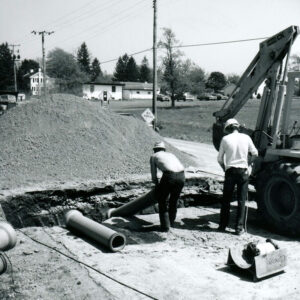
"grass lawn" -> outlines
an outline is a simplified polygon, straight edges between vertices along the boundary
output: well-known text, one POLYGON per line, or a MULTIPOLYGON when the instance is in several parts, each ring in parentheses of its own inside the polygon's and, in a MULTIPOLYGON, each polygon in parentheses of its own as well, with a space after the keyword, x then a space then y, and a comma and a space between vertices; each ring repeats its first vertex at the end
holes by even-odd
MULTIPOLYGON (((162 136, 207 143, 212 143, 212 126, 215 121, 213 116, 213 112, 220 110, 225 101, 201 101, 195 100, 190 102, 176 102, 176 108, 170 108, 170 102, 158 102, 157 107, 157 113, 158 125, 160 128, 160 133, 162 136)), ((111 102, 110 108, 115 111, 130 114, 140 118, 143 111, 148 108, 152 109, 152 100, 136 100, 134 101, 125 101, 111 102)), ((256 122, 260 101, 261 100, 253 99, 248 101, 235 117, 240 123, 245 125, 248 128, 254 129, 256 122)), ((300 125, 300 99, 294 100, 291 121, 291 125, 296 119, 300 125)))

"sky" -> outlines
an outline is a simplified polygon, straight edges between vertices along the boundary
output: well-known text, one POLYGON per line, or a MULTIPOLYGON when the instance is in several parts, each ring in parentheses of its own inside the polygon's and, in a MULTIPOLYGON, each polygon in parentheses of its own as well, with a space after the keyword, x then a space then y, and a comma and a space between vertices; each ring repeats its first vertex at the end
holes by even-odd
MULTIPOLYGON (((32 30, 54 32, 53 34, 45 36, 45 43, 46 53, 57 47, 75 55, 80 45, 85 41, 92 57, 97 57, 101 64, 101 70, 111 74, 115 68, 117 58, 126 53, 131 54, 151 48, 153 44, 153 0, 19 0, 0 0, 0 43, 19 44, 21 59, 36 59, 42 57, 41 36, 32 34, 32 30)), ((300 0, 157 0, 157 40, 162 38, 163 28, 171 28, 180 44, 185 45, 221 42, 269 37, 292 25, 300 26, 300 0)), ((182 48, 184 58, 190 59, 208 73, 217 71, 227 74, 233 73, 241 75, 258 51, 261 40, 245 42, 182 48)), ((145 55, 152 67, 152 52, 148 51, 134 56, 138 64, 145 55)), ((293 44, 292 53, 300 54, 300 36, 293 44)), ((164 51, 159 50, 157 56, 159 65, 164 51)))

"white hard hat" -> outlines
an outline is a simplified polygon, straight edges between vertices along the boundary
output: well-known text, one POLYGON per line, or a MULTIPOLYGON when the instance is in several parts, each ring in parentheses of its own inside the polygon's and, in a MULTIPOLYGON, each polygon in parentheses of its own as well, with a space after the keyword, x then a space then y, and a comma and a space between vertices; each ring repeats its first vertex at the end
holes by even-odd
POLYGON ((224 126, 224 130, 229 126, 231 125, 240 126, 239 122, 235 119, 234 118, 230 118, 232 119, 229 119, 226 121, 224 126))
POLYGON ((166 149, 164 142, 156 142, 153 148, 154 149, 166 149))

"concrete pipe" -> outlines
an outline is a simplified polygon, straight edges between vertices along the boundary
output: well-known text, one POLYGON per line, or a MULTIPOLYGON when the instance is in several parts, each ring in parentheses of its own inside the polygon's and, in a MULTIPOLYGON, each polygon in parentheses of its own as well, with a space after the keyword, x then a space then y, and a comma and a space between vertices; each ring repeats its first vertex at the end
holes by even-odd
POLYGON ((155 204, 157 201, 156 202, 155 192, 155 188, 149 192, 138 198, 125 204, 118 208, 115 208, 108 210, 107 215, 108 218, 116 216, 131 216, 148 207, 155 204))
POLYGON ((125 247, 126 239, 124 235, 116 232, 113 230, 88 218, 83 216, 79 211, 75 210, 69 210, 65 215, 66 224, 69 228, 77 230, 97 242, 107 247, 114 252, 122 250, 125 247))
POLYGON ((5 222, 0 222, 0 251, 4 251, 8 250, 12 248, 16 245, 17 240, 16 233, 14 229, 9 223, 5 222))
POLYGON ((7 268, 7 262, 4 256, 2 255, 4 254, 0 254, 0 275, 6 272, 7 268))

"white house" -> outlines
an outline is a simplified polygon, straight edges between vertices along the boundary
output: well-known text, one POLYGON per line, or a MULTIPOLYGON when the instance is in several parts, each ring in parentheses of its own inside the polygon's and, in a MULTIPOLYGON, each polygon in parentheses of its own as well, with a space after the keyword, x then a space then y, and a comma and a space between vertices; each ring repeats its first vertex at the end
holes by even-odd
POLYGON ((83 98, 91 100, 91 99, 108 100, 122 100, 122 92, 124 84, 119 82, 107 82, 109 83, 101 82, 89 82, 83 84, 83 98))
MULTIPOLYGON (((34 95, 41 95, 44 84, 44 78, 43 73, 40 68, 38 71, 38 72, 35 73, 30 76, 29 75, 30 81, 30 86, 31 94, 34 95)), ((46 75, 46 80, 47 90, 52 88, 54 84, 54 79, 53 79, 46 75)))
MULTIPOLYGON (((132 82, 124 82, 123 93, 123 99, 131 100, 134 99, 152 99, 153 91, 153 85, 152 83, 132 82)), ((159 89, 156 91, 159 92, 159 89)))

